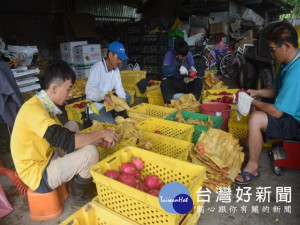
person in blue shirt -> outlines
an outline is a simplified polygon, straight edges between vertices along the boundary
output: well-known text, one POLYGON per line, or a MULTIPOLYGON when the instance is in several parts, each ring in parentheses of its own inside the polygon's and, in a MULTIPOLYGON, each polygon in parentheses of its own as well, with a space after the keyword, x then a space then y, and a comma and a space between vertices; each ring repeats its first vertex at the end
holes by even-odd
POLYGON ((169 104, 174 94, 181 93, 187 94, 191 93, 195 96, 196 100, 199 100, 202 88, 202 80, 197 77, 197 72, 194 66, 194 61, 188 45, 183 39, 179 39, 175 41, 174 50, 169 50, 165 55, 163 62, 162 72, 163 78, 161 84, 161 91, 163 96, 164 102, 169 104))
POLYGON ((300 139, 300 56, 300 52, 298 48, 298 38, 297 33, 293 26, 287 22, 275 22, 266 33, 266 37, 269 42, 270 53, 275 60, 281 64, 279 73, 275 80, 272 88, 256 90, 250 89, 247 91, 253 99, 250 105, 256 109, 252 113, 248 123, 248 127, 249 135, 248 139, 249 147, 249 160, 241 173, 235 178, 235 183, 240 184, 248 184, 260 175, 258 168, 259 166, 259 159, 261 154, 263 141, 263 131, 267 141, 273 138, 290 139, 288 140, 300 139), (275 98, 274 104, 264 102, 257 100, 260 98, 275 98))

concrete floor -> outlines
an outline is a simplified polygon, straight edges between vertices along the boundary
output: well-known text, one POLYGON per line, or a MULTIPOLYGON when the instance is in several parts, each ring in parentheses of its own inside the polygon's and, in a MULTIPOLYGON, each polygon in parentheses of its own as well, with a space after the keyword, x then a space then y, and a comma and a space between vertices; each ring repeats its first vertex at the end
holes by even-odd
MULTIPOLYGON (((260 162, 260 170, 261 176, 247 187, 252 188, 248 193, 252 194, 248 200, 246 193, 246 188, 240 187, 244 192, 238 191, 239 186, 234 184, 231 187, 231 202, 227 203, 228 199, 220 199, 218 195, 214 193, 209 194, 209 197, 203 197, 207 200, 210 198, 210 202, 206 202, 203 209, 204 210, 197 224, 222 225, 269 225, 273 224, 280 225, 296 225, 300 224, 300 171, 288 169, 283 169, 283 176, 278 176, 273 172, 272 159, 268 154, 270 149, 264 148, 260 162), (291 189, 291 202, 276 202, 276 189, 282 187, 291 189), (267 200, 260 202, 257 199, 260 190, 265 188, 271 192, 269 201, 267 200), (245 201, 238 201, 237 194, 245 201)), ((15 225, 19 224, 34 225, 43 225, 58 224, 77 211, 70 207, 70 198, 65 202, 63 214, 58 218, 53 220, 40 222, 30 220, 29 209, 27 198, 19 194, 11 181, 7 177, 0 175, 0 181, 6 194, 8 200, 14 209, 12 212, 0 220, 0 225, 15 225)), ((0 126, 0 157, 7 168, 14 168, 11 158, 8 142, 8 135, 6 126, 0 126)), ((147 99, 141 98, 137 98, 135 104, 145 101, 147 99)), ((247 160, 248 150, 244 148, 247 160)), ((229 86, 234 89, 234 84, 229 86)))

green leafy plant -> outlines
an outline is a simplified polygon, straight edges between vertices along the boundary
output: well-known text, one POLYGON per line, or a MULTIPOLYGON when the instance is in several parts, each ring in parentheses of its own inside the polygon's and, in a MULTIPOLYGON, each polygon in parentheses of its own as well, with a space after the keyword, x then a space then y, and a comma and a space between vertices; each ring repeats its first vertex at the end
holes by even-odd
POLYGON ((284 14, 279 17, 284 18, 300 18, 300 0, 283 0, 286 2, 290 4, 294 7, 292 11, 290 13, 284 14))

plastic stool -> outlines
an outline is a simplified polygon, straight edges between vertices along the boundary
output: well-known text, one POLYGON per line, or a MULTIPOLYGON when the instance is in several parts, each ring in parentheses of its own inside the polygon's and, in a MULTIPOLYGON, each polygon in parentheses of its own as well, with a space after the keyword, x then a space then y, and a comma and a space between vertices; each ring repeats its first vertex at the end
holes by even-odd
POLYGON ((58 217, 62 214, 63 210, 63 206, 65 201, 68 197, 68 192, 65 184, 62 184, 62 185, 58 187, 54 190, 52 192, 46 193, 39 193, 35 192, 30 189, 29 188, 27 194, 30 212, 30 216, 31 220, 38 221, 42 221, 54 219, 58 217))
POLYGON ((300 170, 299 157, 300 159, 300 142, 298 141, 288 140, 284 140, 283 145, 284 146, 275 146, 274 150, 273 148, 270 154, 273 155, 274 161, 274 171, 278 176, 281 175, 281 168, 286 168, 300 170))

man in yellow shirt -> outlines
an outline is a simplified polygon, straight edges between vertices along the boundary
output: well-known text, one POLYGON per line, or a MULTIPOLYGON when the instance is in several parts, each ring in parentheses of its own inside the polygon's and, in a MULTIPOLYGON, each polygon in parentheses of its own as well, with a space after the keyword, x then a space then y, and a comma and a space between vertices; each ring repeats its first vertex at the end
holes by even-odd
POLYGON ((75 81, 76 77, 74 72, 66 62, 62 61, 56 61, 49 64, 45 73, 45 88, 23 104, 17 115, 13 129, 11 140, 11 151, 14 164, 19 175, 23 182, 31 189, 37 192, 44 193, 50 192, 62 184, 70 181, 71 196, 73 205, 81 206, 91 200, 95 196, 91 196, 91 186, 94 185, 89 171, 90 167, 97 163, 99 158, 95 145, 100 145, 106 140, 112 147, 118 140, 118 135, 113 131, 105 129, 83 134, 74 132, 79 131, 78 126, 75 121, 69 121, 64 128, 56 117, 61 112, 57 105, 63 105, 66 101, 72 97, 71 89, 75 81))

